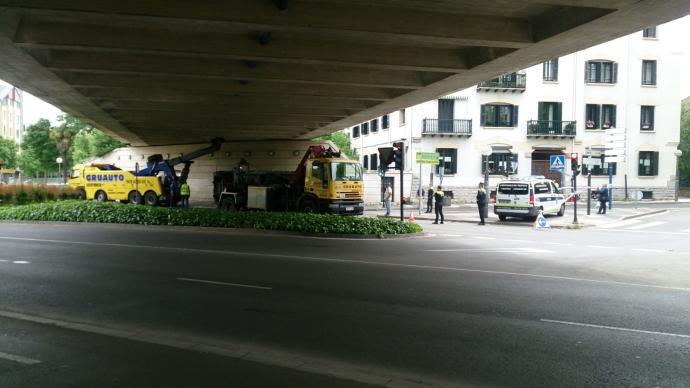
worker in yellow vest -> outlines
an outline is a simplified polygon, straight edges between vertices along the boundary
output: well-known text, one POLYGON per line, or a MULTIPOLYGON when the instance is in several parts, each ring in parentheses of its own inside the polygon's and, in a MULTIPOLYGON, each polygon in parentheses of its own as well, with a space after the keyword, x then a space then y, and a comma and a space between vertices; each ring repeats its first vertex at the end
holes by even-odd
POLYGON ((184 181, 180 187, 181 205, 181 207, 186 208, 190 207, 189 206, 190 188, 186 181, 184 181))

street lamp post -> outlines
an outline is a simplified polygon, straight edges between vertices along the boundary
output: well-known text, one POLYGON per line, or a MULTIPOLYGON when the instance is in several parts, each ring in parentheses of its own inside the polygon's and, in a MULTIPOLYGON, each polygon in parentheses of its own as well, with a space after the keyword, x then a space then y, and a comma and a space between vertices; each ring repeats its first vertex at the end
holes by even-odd
POLYGON ((682 150, 677 149, 673 152, 676 157, 676 171, 675 176, 676 180, 675 185, 675 192, 674 199, 677 203, 679 196, 680 177, 679 174, 679 164, 680 158, 683 154, 682 150))
POLYGON ((63 158, 61 157, 57 157, 56 160, 57 165, 58 163, 58 167, 59 177, 61 178, 63 177, 62 168, 61 170, 61 165, 63 162, 63 158))

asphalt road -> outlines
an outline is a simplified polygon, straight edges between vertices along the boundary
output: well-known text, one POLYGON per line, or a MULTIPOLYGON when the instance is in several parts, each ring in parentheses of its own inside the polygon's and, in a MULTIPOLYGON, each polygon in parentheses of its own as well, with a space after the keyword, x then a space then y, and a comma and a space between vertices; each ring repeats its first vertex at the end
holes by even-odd
POLYGON ((322 239, 272 234, 107 225, 39 224, 0 224, 0 317, 0 385, 135 385, 161 381, 163 385, 223 386, 235 378, 265 386, 348 386, 380 376, 391 385, 426 383, 491 386, 690 386, 690 209, 682 208, 609 228, 535 231, 527 225, 424 224, 428 236, 399 240, 322 239), (200 342, 255 350, 250 358, 225 357, 188 344, 200 342), (42 362, 33 364, 12 360, 13 356, 42 362), (293 363, 292 359, 324 361, 293 363), (127 334, 102 328, 121 328, 127 334))

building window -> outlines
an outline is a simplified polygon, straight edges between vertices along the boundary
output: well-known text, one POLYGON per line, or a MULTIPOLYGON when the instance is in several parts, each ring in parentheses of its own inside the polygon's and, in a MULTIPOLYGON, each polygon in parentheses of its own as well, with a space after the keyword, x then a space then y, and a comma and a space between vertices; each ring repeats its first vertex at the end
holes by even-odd
POLYGON ((600 106, 595 104, 586 104, 586 110, 585 125, 586 129, 600 129, 600 106))
POLYGON ((654 131, 654 106, 641 106, 641 130, 646 131, 654 131))
POLYGON ((656 85, 656 60, 642 60, 642 85, 656 85))
POLYGON ((389 114, 382 116, 382 129, 384 129, 384 130, 389 128, 389 114))
POLYGON ((657 36, 657 30, 656 26, 652 26, 654 27, 645 28, 643 31, 643 37, 646 38, 656 38, 657 36))
POLYGON ((559 122, 562 121, 562 103, 558 102, 538 102, 538 120, 551 122, 555 121, 559 122))
POLYGON ((378 168, 378 154, 371 154, 370 157, 370 164, 371 170, 377 170, 378 168))
POLYGON ((378 119, 375 119, 370 121, 371 128, 371 132, 374 133, 378 132, 378 119))
POLYGON ((362 163, 364 171, 369 169, 369 157, 368 155, 364 155, 363 158, 363 163, 362 163))
POLYGON ((481 106, 481 125, 487 127, 516 127, 518 124, 518 106, 510 105, 486 104, 481 106))
POLYGON ((481 170, 482 174, 486 173, 487 167, 490 175, 509 175, 518 173, 517 166, 518 168, 518 155, 507 151, 499 152, 494 151, 490 156, 482 156, 482 164, 481 170))
POLYGON ((558 58, 556 58, 543 62, 543 81, 558 81, 558 58))
POLYGON ((401 109, 399 112, 399 124, 400 126, 404 126, 406 123, 406 113, 405 109, 401 109))
POLYGON ((658 176, 658 159, 659 153, 650 151, 639 151, 639 163, 638 176, 658 176))
POLYGON ((440 166, 444 166, 444 175, 449 175, 457 173, 457 149, 453 148, 439 148, 435 150, 439 155, 442 161, 437 168, 437 173, 440 173, 440 166))
POLYGON ((602 83, 615 84, 617 81, 617 63, 610 61, 587 61, 585 64, 585 82, 590 83, 602 83))
POLYGON ((361 134, 364 135, 368 135, 369 133, 369 123, 367 122, 361 124, 361 134))
POLYGON ((607 104, 601 106, 601 113, 602 111, 601 120, 601 124, 603 129, 607 129, 609 128, 616 127, 616 105, 605 105, 607 104))
POLYGON ((608 166, 611 165, 612 171, 612 175, 616 175, 617 163, 606 163, 603 148, 601 154, 599 157, 591 156, 587 157, 583 156, 582 161, 582 174, 585 175, 591 174, 593 176, 608 176, 608 166))

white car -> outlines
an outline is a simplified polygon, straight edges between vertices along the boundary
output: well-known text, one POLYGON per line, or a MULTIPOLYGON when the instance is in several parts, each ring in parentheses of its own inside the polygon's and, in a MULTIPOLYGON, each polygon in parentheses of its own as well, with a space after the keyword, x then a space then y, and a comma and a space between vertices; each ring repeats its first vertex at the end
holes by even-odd
POLYGON ((494 209, 494 213, 498 216, 501 221, 505 221, 507 217, 518 217, 533 220, 538 216, 540 211, 546 214, 554 214, 562 217, 565 211, 566 196, 559 189, 555 182, 540 176, 532 176, 519 179, 513 179, 502 181, 497 185, 494 209))

